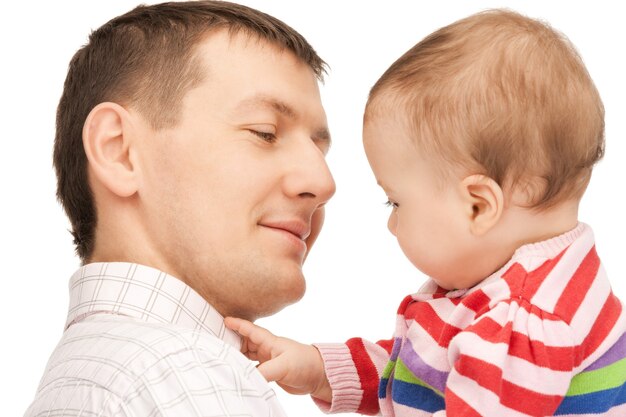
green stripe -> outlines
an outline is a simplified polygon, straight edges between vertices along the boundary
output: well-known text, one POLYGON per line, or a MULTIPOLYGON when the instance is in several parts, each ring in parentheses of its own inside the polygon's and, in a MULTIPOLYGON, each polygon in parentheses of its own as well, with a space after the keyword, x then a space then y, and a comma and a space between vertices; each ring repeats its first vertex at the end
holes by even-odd
POLYGON ((438 395, 442 397, 444 396, 442 392, 432 387, 431 386, 415 376, 403 363, 399 358, 395 367, 394 378, 395 380, 399 380, 407 383, 419 385, 429 389, 436 393, 438 395))
POLYGON ((381 378, 385 379, 389 379, 390 376, 395 366, 395 361, 389 361, 383 371, 381 378))
POLYGON ((572 381, 569 389, 566 395, 571 396, 581 395, 601 391, 615 388, 623 385, 626 381, 626 358, 625 358, 606 367, 591 371, 581 373, 575 376, 572 381))

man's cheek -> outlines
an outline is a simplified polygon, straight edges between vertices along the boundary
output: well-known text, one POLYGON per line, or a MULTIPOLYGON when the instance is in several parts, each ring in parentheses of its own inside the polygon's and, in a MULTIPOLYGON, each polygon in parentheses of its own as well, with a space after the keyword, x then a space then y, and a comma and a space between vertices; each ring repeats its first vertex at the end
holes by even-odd
POLYGON ((307 252, 305 256, 305 260, 320 232, 324 222, 325 214, 325 207, 321 207, 314 212, 311 219, 311 232, 305 241, 307 245, 307 252))

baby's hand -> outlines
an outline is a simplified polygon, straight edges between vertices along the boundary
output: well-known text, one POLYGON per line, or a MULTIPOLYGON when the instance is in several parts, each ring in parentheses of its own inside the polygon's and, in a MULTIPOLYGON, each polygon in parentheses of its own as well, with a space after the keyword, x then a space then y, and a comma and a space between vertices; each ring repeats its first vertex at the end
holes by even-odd
POLYGON ((314 397, 330 403, 332 396, 330 386, 326 377, 322 358, 319 352, 314 346, 302 344, 290 339, 275 336, 269 331, 246 320, 229 317, 224 320, 227 327, 239 333, 243 338, 242 353, 250 359, 259 362, 258 371, 269 381, 275 381, 286 391, 292 394, 310 394, 314 397))

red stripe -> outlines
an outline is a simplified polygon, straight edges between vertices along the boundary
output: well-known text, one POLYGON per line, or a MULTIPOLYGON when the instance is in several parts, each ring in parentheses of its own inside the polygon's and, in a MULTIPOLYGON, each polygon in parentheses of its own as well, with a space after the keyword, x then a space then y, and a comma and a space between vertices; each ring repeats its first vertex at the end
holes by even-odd
POLYGON ((474 409, 467 403, 461 398, 455 394, 452 390, 448 388, 445 393, 446 413, 446 417, 484 417, 474 409))
POLYGON ((585 297, 596 277, 600 266, 600 262, 594 245, 591 249, 581 263, 558 300, 554 312, 569 324, 585 297))
POLYGON ((502 377, 502 370, 498 367, 492 364, 476 358, 462 354, 461 354, 454 365, 455 369, 459 374, 477 382, 480 386, 493 392, 497 395, 500 396, 502 377))
POLYGON ((442 347, 447 348, 451 339, 459 333, 461 329, 448 324, 439 317, 429 302, 417 302, 412 304, 406 309, 405 316, 406 319, 413 319, 420 324, 429 335, 442 347))
POLYGON ((574 359, 575 347, 559 347, 547 346, 540 341, 532 340, 526 335, 513 331, 509 344, 509 355, 523 359, 537 366, 556 371, 571 371, 576 364, 574 359))
POLYGON ((362 338, 353 338, 346 342, 357 370, 363 392, 361 403, 357 413, 373 415, 377 413, 379 408, 378 401, 378 393, 379 377, 375 366, 368 355, 363 342, 362 338))
MULTIPOLYGON (((450 342, 457 334, 463 330, 455 326, 448 324, 439 317, 430 303, 426 302, 417 302, 411 304, 407 309, 405 318, 409 319, 413 319, 442 347, 447 348, 450 342)), ((510 321, 504 326, 507 330, 502 334, 503 327, 499 324, 489 317, 484 317, 470 327, 465 330, 473 331, 484 339, 494 343, 508 343, 512 325, 510 321)), ((550 314, 538 309, 527 302, 523 302, 518 306, 530 314, 536 316, 543 321, 549 321, 562 322, 557 316, 550 314)))
POLYGON ((491 300, 482 290, 478 290, 471 294, 462 301, 462 304, 479 315, 481 313, 485 311, 489 308, 489 304, 491 300))
MULTIPOLYGON (((512 331, 512 322, 508 322, 503 326, 489 317, 484 318, 466 330, 474 333, 486 341, 492 343, 505 343, 509 345, 509 355, 523 359, 535 365, 557 371, 569 371, 578 365, 592 353, 593 353, 607 336, 614 326, 622 310, 622 306, 619 300, 612 294, 607 300, 593 326, 591 331, 581 345, 563 347, 546 345, 543 341, 532 339, 527 335, 516 331, 512 331)), ((549 320, 544 317, 544 321, 549 320)))
POLYGON ((389 339, 391 340, 380 340, 375 343, 380 346, 390 355, 391 355, 392 350, 394 342, 394 339, 389 339))
POLYGON ((524 388, 503 379, 502 384, 502 393, 500 396, 500 400, 503 405, 514 410, 534 416, 549 416, 554 415, 554 413, 562 401, 563 396, 541 394, 537 392, 524 388))
MULTIPOLYGON (((504 325, 500 325, 499 323, 489 316, 484 316, 474 324, 464 330, 474 332, 486 340, 493 341, 494 343, 501 342, 508 342, 508 337, 512 329, 513 321, 507 321, 504 325), (496 334, 502 333, 504 328, 506 332, 502 334, 507 338, 496 338, 496 334)), ((548 323, 551 322, 563 322, 557 317, 538 309, 527 302, 525 302, 521 305, 517 305, 521 309, 525 311, 530 315, 537 317, 540 321, 548 323)))
MULTIPOLYGON (((535 416, 541 416, 552 415, 562 400, 561 396, 546 395, 519 386, 502 378, 502 371, 499 367, 484 361, 469 356, 461 355, 459 359, 455 365, 455 369, 459 374, 475 381, 482 387, 492 392, 500 398, 500 402, 505 406, 523 413, 535 416)), ((528 376, 532 379, 532 374, 528 376)))
POLYGON ((399 315, 405 315, 405 312, 408 306, 414 301, 411 295, 404 297, 397 311, 398 316, 399 315))
POLYGON ((438 285, 434 293, 433 294, 433 298, 436 299, 441 298, 446 296, 446 295, 450 290, 444 288, 438 285))
POLYGON ((510 287, 511 297, 520 297, 531 300, 547 276, 558 263, 567 249, 566 249, 554 258, 547 261, 533 271, 528 272, 518 263, 513 264, 502 276, 510 287))
POLYGON ((579 355, 579 361, 577 365, 593 353, 604 340, 613 328, 622 311, 622 306, 620 301, 611 293, 610 293, 591 330, 580 346, 579 355))
POLYGON ((512 322, 507 322, 503 327, 498 323, 489 317, 485 317, 470 327, 465 330, 476 334, 484 340, 491 343, 508 343, 511 337, 512 327, 512 322))
POLYGON ((531 340, 529 336, 512 330, 512 322, 508 322, 502 326, 487 316, 466 330, 476 334, 484 340, 491 343, 504 343, 509 345, 509 355, 523 359, 535 365, 557 371, 570 371, 574 365, 574 359, 575 347, 562 347, 546 346, 543 341, 531 340))
POLYGON ((515 263, 504 273, 503 273, 502 277, 508 285, 510 290, 511 296, 517 296, 522 293, 522 288, 527 272, 519 263, 515 263))
POLYGON ((539 267, 529 273, 527 277, 520 295, 528 300, 532 299, 547 276, 554 268, 558 263, 567 249, 566 249, 554 258, 545 262, 539 267))

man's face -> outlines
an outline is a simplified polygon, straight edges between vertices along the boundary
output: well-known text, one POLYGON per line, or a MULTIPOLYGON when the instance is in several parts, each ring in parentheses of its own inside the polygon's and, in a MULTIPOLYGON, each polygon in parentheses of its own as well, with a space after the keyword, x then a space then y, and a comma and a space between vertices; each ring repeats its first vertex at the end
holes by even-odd
POLYGON ((330 143, 325 113, 321 103, 317 80, 311 69, 292 54, 255 38, 220 31, 212 34, 198 46, 198 53, 204 66, 205 77, 201 84, 187 93, 182 104, 179 122, 175 127, 147 134, 138 154, 142 169, 142 187, 139 192, 142 214, 154 265, 186 282, 224 315, 233 315, 252 319, 271 314, 301 298, 305 289, 302 264, 321 226, 323 215, 322 207, 334 193, 335 185, 325 160, 330 143))

